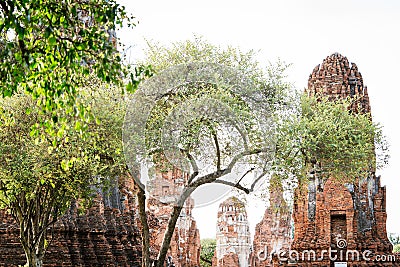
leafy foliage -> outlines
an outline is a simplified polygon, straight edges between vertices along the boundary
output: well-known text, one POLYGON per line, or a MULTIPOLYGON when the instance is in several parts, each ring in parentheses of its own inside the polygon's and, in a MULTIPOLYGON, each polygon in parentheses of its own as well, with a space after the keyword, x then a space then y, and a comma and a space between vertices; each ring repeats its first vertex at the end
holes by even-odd
MULTIPOLYGON (((364 177, 375 170, 376 159, 387 159, 386 142, 379 125, 373 123, 369 114, 359 114, 351 111, 354 99, 338 100, 333 102, 324 97, 312 98, 305 95, 301 97, 293 92, 291 85, 286 82, 284 72, 288 66, 281 62, 263 69, 255 59, 254 51, 244 53, 235 48, 222 49, 196 37, 194 41, 177 42, 170 47, 149 43, 145 65, 150 64, 157 71, 160 82, 165 82, 171 77, 179 77, 169 70, 182 70, 185 83, 169 90, 157 100, 147 121, 145 132, 146 137, 145 144, 152 156, 162 154, 151 159, 156 163, 164 165, 165 159, 172 160, 168 150, 174 146, 173 154, 186 159, 190 168, 184 169, 191 174, 172 212, 156 266, 162 266, 166 255, 182 203, 199 186, 211 183, 218 183, 233 187, 248 194, 268 184, 263 178, 276 177, 277 183, 290 184, 292 188, 302 182, 312 168, 318 168, 324 178, 332 177, 344 182, 348 182, 359 177, 364 177), (203 62, 237 69, 243 76, 237 76, 251 81, 251 86, 237 88, 221 83, 194 83, 187 71, 197 65, 188 62, 203 62), (227 107, 235 119, 226 124, 225 116, 218 116, 221 107, 227 107), (253 100, 263 108, 255 110, 252 101, 246 101, 246 96, 253 100), (375 148, 383 148, 382 152, 375 157, 375 148), (217 100, 219 105, 215 105, 210 99, 217 100), (173 142, 166 142, 170 135, 173 142), (236 175, 229 176, 235 169, 236 175), (175 125, 169 121, 176 121, 175 125)), ((146 92, 144 88, 141 96, 154 95, 153 91, 146 92)), ((145 224, 146 213, 142 210, 141 223, 145 224)), ((144 245, 144 254, 148 253, 149 248, 144 245)), ((152 88, 159 88, 158 83, 154 82, 152 88)))
MULTIPOLYGON (((51 113, 50 117, 45 117, 38 123, 50 131, 54 124, 61 124, 66 122, 62 118, 62 114, 70 114, 81 119, 81 125, 89 120, 90 116, 82 102, 79 101, 80 95, 78 88, 88 85, 88 79, 94 76, 104 82, 121 85, 124 77, 128 72, 117 49, 118 39, 114 31, 125 22, 130 26, 134 25, 133 17, 129 17, 124 8, 114 0, 64 1, 52 0, 7 0, 0 2, 0 94, 5 97, 24 92, 29 93, 40 108, 40 112, 51 113)), ((149 71, 147 67, 137 67, 131 75, 131 80, 127 87, 128 91, 133 91, 137 86, 140 77, 143 72, 149 71)), ((33 125, 36 130, 39 125, 33 125)))
POLYGON ((212 259, 214 255, 216 247, 216 240, 214 239, 202 239, 201 242, 200 261, 200 266, 203 267, 211 267, 212 265, 212 259))
POLYGON ((79 199, 81 207, 88 204, 97 191, 105 186, 109 180, 104 177, 112 177, 123 172, 125 164, 122 154, 121 131, 123 116, 125 109, 120 87, 107 87, 99 80, 92 78, 93 83, 91 88, 80 89, 80 102, 90 109, 96 119, 89 122, 83 130, 79 120, 75 120, 71 114, 61 113, 67 122, 58 128, 53 128, 58 138, 56 145, 53 144, 53 133, 42 132, 37 135, 31 133, 32 126, 40 121, 45 121, 49 119, 49 113, 43 114, 29 95, 23 94, 16 94, 7 98, 0 98, 0 206, 8 209, 19 224, 21 231, 21 242, 29 260, 33 253, 38 259, 42 258, 45 252, 46 236, 47 229, 69 208, 70 200, 79 199))
POLYGON ((236 69, 243 74, 243 76, 252 81, 259 89, 263 91, 266 100, 271 104, 283 104, 290 90, 291 85, 285 81, 285 72, 290 65, 280 61, 270 65, 266 68, 260 67, 260 62, 256 59, 257 53, 253 50, 243 51, 238 48, 231 46, 225 48, 214 45, 210 43, 200 36, 195 36, 192 40, 188 40, 174 43, 170 46, 166 46, 156 42, 148 41, 148 48, 145 50, 146 60, 139 65, 147 66, 150 65, 156 73, 166 69, 170 67, 191 62, 205 62, 222 65, 227 67, 236 69))
POLYGON ((375 147, 383 147, 378 157, 386 160, 377 164, 378 168, 384 165, 388 157, 386 143, 381 127, 377 124, 372 122, 370 114, 355 113, 350 110, 352 105, 357 99, 350 99, 331 101, 324 97, 311 97, 303 95, 297 105, 297 111, 288 116, 281 122, 278 132, 279 139, 277 147, 277 168, 283 176, 294 176, 297 180, 301 180, 309 170, 317 164, 324 178, 333 177, 344 182, 349 182, 359 177, 366 177, 370 171, 374 171, 376 166, 375 147))
POLYGON ((204 160, 208 158, 210 166, 226 165, 233 157, 244 150, 252 150, 260 148, 273 141, 273 136, 265 133, 273 128, 275 111, 282 108, 288 99, 290 84, 285 82, 283 73, 288 66, 281 62, 268 66, 265 71, 255 59, 256 55, 254 51, 243 52, 236 48, 230 47, 225 49, 211 44, 196 36, 193 40, 174 43, 170 48, 154 43, 149 43, 149 47, 146 51, 146 61, 140 64, 145 65, 151 65, 156 72, 160 73, 164 70, 190 62, 203 62, 207 64, 217 64, 229 68, 235 68, 240 75, 251 82, 248 88, 233 88, 229 85, 222 83, 195 83, 191 82, 178 85, 170 91, 158 99, 147 121, 146 130, 146 145, 151 153, 159 153, 169 146, 177 146, 184 152, 191 153, 198 160, 204 160), (183 112, 182 117, 176 116, 177 121, 171 129, 184 128, 174 144, 166 144, 163 134, 164 128, 169 126, 168 121, 176 110, 183 112), (257 128, 261 117, 260 112, 268 113, 270 125, 265 124, 263 129, 257 128), (217 114, 222 106, 230 111, 222 116, 217 114), (254 108, 253 102, 258 102, 260 113, 252 113, 254 108), (192 118, 186 121, 183 116, 192 118), (216 139, 221 144, 215 144, 216 139))

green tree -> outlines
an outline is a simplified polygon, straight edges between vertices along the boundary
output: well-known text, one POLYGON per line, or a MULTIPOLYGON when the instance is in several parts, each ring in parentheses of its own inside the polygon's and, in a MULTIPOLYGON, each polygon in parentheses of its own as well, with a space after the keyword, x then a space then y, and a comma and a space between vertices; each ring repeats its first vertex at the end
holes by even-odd
MULTIPOLYGON (((248 188, 238 182, 222 179, 240 166, 244 166, 243 178, 255 169, 251 164, 263 167, 271 155, 272 148, 270 139, 272 128, 265 122, 271 118, 257 117, 251 110, 245 98, 252 96, 259 114, 264 111, 280 108, 279 102, 283 101, 283 95, 288 85, 279 79, 272 70, 269 74, 260 69, 252 51, 245 53, 231 47, 225 50, 207 43, 198 38, 194 42, 190 41, 176 44, 170 49, 151 44, 147 52, 148 58, 143 65, 152 65, 159 74, 155 79, 149 79, 142 89, 138 90, 134 97, 133 105, 129 107, 124 130, 129 139, 124 141, 127 146, 123 149, 130 165, 136 159, 150 157, 158 168, 171 168, 171 163, 190 173, 190 177, 174 207, 155 266, 163 266, 175 226, 185 201, 196 188, 209 183, 220 183, 249 192, 253 190, 255 183, 248 188), (147 95, 152 96, 158 94, 151 89, 168 88, 172 89, 158 96, 148 116, 143 109, 152 105, 144 100, 147 95), (190 80, 191 71, 198 74, 197 68, 204 72, 200 80, 190 80), (189 80, 189 83, 174 84, 173 76, 189 80), (138 131, 135 126, 145 125, 145 133, 138 131), (261 120, 266 127, 256 127, 261 120), (205 161, 211 167, 207 169, 202 166, 205 161), (178 135, 165 134, 179 131, 178 135), (192 65, 185 66, 189 62, 196 62, 192 65), (157 84, 157 81, 164 82, 169 84, 157 84), (218 80, 212 80, 214 76, 219 76, 218 80), (150 90, 146 90, 147 85, 151 86, 150 90), (165 153, 168 149, 172 153, 165 153), (146 151, 142 151, 143 145, 146 151)), ((144 185, 141 184, 138 197, 140 214, 143 227, 143 266, 151 266, 149 243, 149 231, 146 212, 144 185)), ((275 70, 280 74, 285 65, 277 65, 275 70)))
MULTIPOLYGON (((46 0, 0 0, 0 80, 1 106, 0 198, 3 207, 8 209, 20 225, 22 242, 29 266, 40 266, 45 252, 47 228, 64 212, 71 198, 90 199, 90 188, 98 182, 103 183, 102 179, 93 180, 94 175, 116 171, 121 166, 119 160, 122 149, 119 135, 123 116, 112 117, 119 110, 114 102, 103 102, 100 108, 105 109, 109 105, 114 105, 111 109, 96 114, 100 98, 98 93, 107 94, 103 89, 103 82, 120 86, 111 88, 113 92, 113 99, 123 100, 115 95, 126 90, 121 86, 128 71, 117 49, 118 39, 114 32, 126 22, 128 27, 133 26, 133 18, 128 16, 124 7, 111 0, 68 1, 46 0), (105 118, 114 118, 103 125, 96 123, 105 118), (108 140, 107 135, 116 137, 108 140)), ((142 76, 149 72, 147 68, 137 67, 130 74, 130 81, 127 86, 127 91, 134 91, 142 76)))
POLYGON ((400 244, 396 244, 395 246, 394 244, 393 251, 395 253, 399 253, 400 251, 400 244))
POLYGON ((332 102, 323 96, 310 97, 304 94, 291 111, 279 125, 277 146, 275 159, 276 171, 283 177, 294 177, 296 183, 307 177, 305 174, 312 168, 319 168, 323 178, 333 177, 343 182, 351 182, 360 177, 366 177, 373 171, 387 163, 388 157, 387 143, 383 135, 382 128, 379 124, 372 122, 370 113, 355 113, 350 110, 359 100, 355 98, 341 99, 332 102))
MULTIPOLYGON (((129 136, 124 148, 129 164, 138 159, 148 159, 161 168, 176 166, 188 172, 190 176, 173 208, 155 266, 159 267, 163 266, 175 226, 184 202, 194 190, 205 184, 218 183, 233 187, 247 194, 253 193, 257 185, 262 184, 274 173, 281 174, 277 177, 297 183, 302 180, 316 158, 323 162, 323 170, 326 176, 341 177, 357 177, 370 170, 371 161, 374 157, 374 138, 377 145, 384 144, 380 129, 367 115, 349 113, 350 100, 339 102, 331 102, 326 99, 300 98, 294 94, 291 87, 285 80, 284 72, 287 66, 280 62, 263 69, 255 59, 255 53, 251 51, 244 53, 238 49, 230 47, 224 49, 210 44, 199 38, 195 40, 175 43, 170 48, 150 43, 145 63, 153 66, 159 74, 148 81, 135 93, 133 105, 128 107, 127 114, 128 119, 133 117, 132 121, 127 121, 125 128, 129 136), (232 171, 239 174, 234 180, 229 178, 232 171), (258 173, 255 179, 248 179, 254 173, 258 173), (138 130, 140 125, 146 125, 144 129, 138 130)), ((138 193, 140 217, 143 227, 143 266, 151 266, 149 247, 149 230, 146 213, 144 184, 138 181, 140 187, 138 193)))
POLYGON ((201 242, 200 261, 200 266, 203 267, 211 267, 212 265, 212 259, 214 255, 216 247, 216 240, 214 239, 202 239, 201 242))
POLYGON ((89 108, 96 118, 88 123, 83 130, 79 120, 68 119, 69 114, 62 114, 67 123, 56 129, 57 145, 53 145, 53 134, 44 132, 37 136, 30 133, 32 125, 41 121, 45 121, 49 115, 41 113, 36 104, 28 94, 16 94, 7 98, 0 98, 0 206, 7 209, 19 225, 20 231, 20 240, 26 255, 28 266, 42 266, 43 260, 47 246, 48 230, 66 210, 69 206, 72 199, 79 199, 82 208, 89 203, 95 192, 95 188, 106 186, 108 180, 104 177, 113 177, 122 173, 125 166, 120 135, 125 109, 119 87, 108 87, 97 81, 91 88, 81 89, 81 97, 80 102, 89 108))
MULTIPOLYGON (((84 122, 88 120, 89 114, 82 103, 78 101, 80 96, 78 88, 86 85, 88 79, 94 75, 104 82, 120 85, 128 71, 117 49, 118 38, 115 34, 115 30, 126 22, 128 26, 133 26, 133 18, 128 16, 124 7, 120 5, 114 0, 65 1, 51 0, 6 0, 0 2, 0 94, 4 97, 23 92, 30 94, 43 112, 51 113, 39 124, 49 129, 55 124, 60 124, 61 113, 72 114, 84 122)), ((127 87, 128 91, 133 91, 137 85, 138 80, 133 71, 127 87)), ((140 74, 143 69, 139 67, 135 72, 140 74)), ((40 125, 34 125, 36 130, 40 125)))

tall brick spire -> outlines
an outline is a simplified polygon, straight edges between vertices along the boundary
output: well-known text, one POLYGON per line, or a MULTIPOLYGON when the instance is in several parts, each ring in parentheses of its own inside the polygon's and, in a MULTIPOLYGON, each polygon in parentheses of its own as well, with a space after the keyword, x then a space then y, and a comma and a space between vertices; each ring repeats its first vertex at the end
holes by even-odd
POLYGON ((213 266, 218 267, 248 267, 248 265, 251 249, 251 240, 249 226, 246 209, 244 203, 235 197, 230 197, 219 205, 217 224, 216 245, 216 251, 213 260, 213 266))
MULTIPOLYGON (((377 255, 391 255, 393 248, 387 237, 386 226, 386 188, 380 184, 380 178, 373 173, 365 177, 361 177, 350 183, 344 185, 331 178, 325 180, 320 178, 318 174, 313 172, 309 174, 307 183, 297 188, 295 192, 293 211, 294 230, 294 239, 290 247, 291 251, 305 252, 314 251, 319 258, 310 260, 303 258, 298 258, 291 264, 282 261, 280 266, 290 267, 294 262, 297 267, 315 266, 316 267, 337 266, 337 265, 370 267, 381 266, 400 266, 399 261, 394 261, 377 263, 372 258, 377 255), (366 251, 370 252, 372 260, 360 257, 348 257, 348 252, 360 255, 366 251), (335 251, 336 257, 328 257, 321 252, 330 250, 335 251)), ((326 96, 329 100, 342 99, 349 97, 356 100, 351 109, 356 112, 370 113, 369 97, 361 75, 355 63, 350 64, 347 58, 336 53, 329 56, 319 65, 315 67, 309 78, 306 92, 310 95, 326 96)))
POLYGON ((322 64, 317 65, 309 76, 308 83, 308 87, 306 90, 311 97, 318 94, 329 97, 331 100, 336 98, 343 99, 349 97, 356 98, 357 100, 354 107, 357 111, 368 113, 370 112, 370 106, 367 88, 363 83, 363 79, 361 74, 358 70, 356 63, 350 63, 346 57, 338 53, 334 53, 323 60, 322 64))

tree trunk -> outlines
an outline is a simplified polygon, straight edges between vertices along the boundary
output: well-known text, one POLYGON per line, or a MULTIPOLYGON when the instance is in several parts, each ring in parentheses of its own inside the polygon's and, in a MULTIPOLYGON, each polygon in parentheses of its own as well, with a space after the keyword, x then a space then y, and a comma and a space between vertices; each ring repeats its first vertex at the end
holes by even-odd
POLYGON ((145 201, 146 199, 145 192, 143 188, 139 186, 137 186, 138 190, 137 194, 138 198, 139 213, 140 219, 142 226, 142 267, 151 267, 150 254, 150 245, 149 228, 147 220, 146 209, 146 205, 145 201))
POLYGON ((180 214, 183 207, 181 206, 175 206, 169 221, 168 226, 164 235, 163 241, 159 254, 158 259, 155 265, 155 267, 164 267, 165 265, 165 261, 166 257, 174 231, 175 231, 175 227, 180 214))
POLYGON ((24 250, 27 262, 25 265, 27 267, 43 267, 43 259, 45 252, 45 237, 47 232, 45 228, 40 234, 38 229, 29 224, 24 223, 24 220, 23 223, 20 223, 20 241, 24 250))
POLYGON ((43 263, 43 256, 42 249, 39 248, 38 245, 32 245, 33 242, 29 242, 32 240, 27 240, 22 234, 21 236, 21 243, 24 250, 27 262, 25 265, 27 267, 42 267, 43 263))
POLYGON ((190 187, 184 189, 180 197, 180 198, 176 204, 176 206, 174 206, 173 211, 170 217, 166 231, 164 235, 163 241, 158 257, 157 261, 154 266, 157 267, 164 267, 167 253, 170 246, 170 244, 175 228, 177 221, 187 199, 190 195, 195 189, 194 187, 190 187))
POLYGON ((43 263, 43 261, 42 257, 36 254, 35 251, 27 250, 29 251, 25 251, 25 253, 27 260, 26 266, 29 267, 42 267, 43 263))

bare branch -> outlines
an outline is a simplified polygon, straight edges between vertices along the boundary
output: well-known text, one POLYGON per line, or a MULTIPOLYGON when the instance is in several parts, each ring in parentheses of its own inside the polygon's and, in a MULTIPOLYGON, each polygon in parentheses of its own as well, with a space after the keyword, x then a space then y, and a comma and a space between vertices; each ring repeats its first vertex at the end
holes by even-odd
POLYGON ((201 255, 200 254, 200 258, 201 260, 210 264, 212 264, 212 261, 209 260, 201 255))
POLYGON ((199 169, 197 164, 194 158, 188 151, 188 150, 181 149, 181 152, 185 154, 191 164, 193 171, 193 172, 188 181, 188 185, 189 184, 196 178, 199 173, 199 169))
POLYGON ((230 173, 231 170, 229 169, 226 169, 222 170, 213 172, 201 177, 195 181, 192 181, 189 185, 188 183, 188 187, 191 187, 196 188, 204 184, 211 183, 213 182, 220 177, 229 173, 230 173))
POLYGON ((188 184, 192 183, 193 180, 197 177, 199 173, 197 172, 193 172, 195 173, 192 173, 188 180, 188 184))
MULTIPOLYGON (((126 174, 130 179, 134 180, 137 192, 139 212, 140 221, 142 225, 142 231, 143 258, 144 266, 150 266, 150 233, 147 215, 146 212, 146 194, 144 189, 144 185, 141 183, 140 179, 134 179, 129 171, 127 171, 126 174)), ((136 174, 133 175, 139 175, 139 172, 137 167, 135 170, 136 174)))
POLYGON ((238 183, 234 183, 229 181, 223 180, 215 180, 214 183, 222 184, 237 188, 238 189, 245 192, 247 194, 251 193, 250 192, 250 190, 244 187, 238 183))
POLYGON ((201 177, 195 181, 193 181, 190 183, 188 183, 188 187, 191 187, 196 188, 204 184, 215 182, 218 178, 230 173, 237 162, 242 158, 246 156, 258 154, 265 152, 267 152, 267 149, 254 149, 256 150, 245 151, 235 156, 230 163, 227 168, 213 172, 201 177))
POLYGON ((255 169, 253 166, 252 168, 251 168, 244 173, 240 179, 239 179, 237 183, 240 183, 243 179, 244 177, 255 169))
POLYGON ((171 242, 172 236, 175 230, 176 223, 183 208, 186 200, 190 195, 196 188, 192 187, 185 187, 177 203, 174 207, 171 215, 169 220, 167 228, 164 234, 163 243, 162 243, 160 251, 158 255, 158 261, 157 261, 155 266, 158 267, 163 267, 164 265, 164 260, 168 251, 170 242, 171 242))
POLYGON ((214 141, 216 148, 217 164, 217 170, 218 172, 221 168, 221 156, 219 144, 216 132, 214 130, 212 133, 214 141))
POLYGON ((216 183, 222 184, 234 187, 240 190, 246 192, 244 193, 248 194, 254 191, 255 184, 267 173, 265 172, 264 172, 259 176, 257 178, 252 184, 249 190, 248 188, 247 188, 241 185, 240 183, 243 179, 246 176, 256 168, 252 167, 244 173, 240 179, 235 183, 223 180, 215 180, 215 184, 216 183))
POLYGON ((145 192, 142 187, 138 186, 137 187, 137 192, 139 207, 139 213, 140 219, 142 226, 142 234, 143 252, 143 256, 144 266, 150 266, 150 233, 147 216, 145 209, 146 205, 145 203, 146 201, 146 197, 145 192))
POLYGON ((240 128, 238 125, 239 124, 234 124, 234 128, 236 128, 242 138, 243 142, 243 146, 245 150, 248 150, 248 140, 247 136, 248 137, 246 133, 241 129, 240 128))

